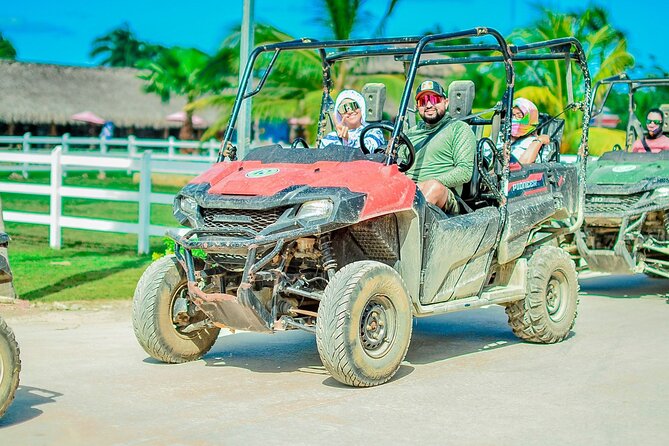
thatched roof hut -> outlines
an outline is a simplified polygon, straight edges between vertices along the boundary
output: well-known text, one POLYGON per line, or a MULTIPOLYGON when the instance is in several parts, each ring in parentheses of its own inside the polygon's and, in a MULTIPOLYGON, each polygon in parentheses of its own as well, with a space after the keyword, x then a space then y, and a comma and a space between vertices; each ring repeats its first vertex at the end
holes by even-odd
MULTIPOLYGON (((10 124, 59 125, 76 124, 70 116, 83 111, 90 111, 106 120, 111 121, 118 127, 151 128, 160 129, 181 127, 181 123, 166 121, 167 116, 183 109, 185 102, 184 97, 172 97, 169 103, 162 103, 158 95, 145 93, 142 89, 144 81, 137 78, 139 71, 131 68, 81 67, 26 63, 0 60, 0 122, 10 124)), ((216 116, 199 113, 210 123, 214 121, 216 116)))

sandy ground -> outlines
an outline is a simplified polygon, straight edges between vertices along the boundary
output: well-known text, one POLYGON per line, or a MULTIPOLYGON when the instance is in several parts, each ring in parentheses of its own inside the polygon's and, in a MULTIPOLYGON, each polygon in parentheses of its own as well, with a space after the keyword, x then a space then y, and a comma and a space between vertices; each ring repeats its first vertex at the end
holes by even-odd
POLYGON ((357 389, 345 387, 331 379, 321 365, 313 335, 299 331, 270 335, 224 332, 204 359, 181 365, 163 365, 148 357, 135 340, 130 319, 130 301, 80 303, 51 306, 0 305, 0 312, 12 327, 20 344, 23 367, 16 399, 0 423, 0 445, 70 445, 331 444, 415 444, 502 445, 510 444, 669 445, 669 307, 667 300, 669 281, 636 276, 588 276, 582 276, 579 314, 573 335, 559 345, 536 345, 519 342, 508 327, 503 309, 498 306, 416 320, 409 354, 395 378, 379 388, 357 389))

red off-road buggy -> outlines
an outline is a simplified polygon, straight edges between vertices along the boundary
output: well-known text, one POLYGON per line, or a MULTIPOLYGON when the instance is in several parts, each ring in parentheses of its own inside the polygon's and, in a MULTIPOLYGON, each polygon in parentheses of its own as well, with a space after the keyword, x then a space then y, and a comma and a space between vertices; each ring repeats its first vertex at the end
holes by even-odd
MULTIPOLYGON (((558 236, 575 231, 581 224, 584 176, 587 151, 587 125, 581 138, 581 164, 568 165, 552 162, 524 166, 508 163, 515 60, 567 61, 584 71, 583 105, 590 94, 588 69, 580 43, 571 38, 512 47, 493 29, 477 28, 461 32, 415 37, 333 41, 301 40, 262 46, 253 50, 234 105, 222 148, 229 145, 242 102, 260 93, 275 62, 284 52, 312 50, 322 58, 323 94, 319 120, 324 123, 332 103, 330 73, 331 65, 352 58, 386 57, 406 68, 406 80, 394 123, 372 124, 389 132, 388 145, 381 153, 367 154, 362 134, 362 151, 348 147, 306 148, 303 139, 288 147, 272 145, 251 150, 241 161, 223 162, 223 152, 214 166, 182 189, 175 199, 174 214, 178 221, 191 229, 183 235, 172 233, 176 254, 156 260, 144 273, 134 294, 133 321, 137 340, 152 357, 165 362, 176 363, 198 359, 212 347, 222 327, 268 333, 295 328, 315 332, 322 363, 335 379, 352 386, 374 386, 388 381, 398 369, 407 352, 412 330, 412 318, 496 304, 504 305, 514 334, 531 342, 554 343, 569 335, 576 316, 578 287, 573 261, 553 242, 558 236), (420 69, 429 65, 500 62, 505 68, 506 90, 487 118, 471 114, 474 89, 472 81, 456 82, 450 86, 450 113, 480 131, 488 126, 490 137, 479 137, 474 176, 461 195, 462 214, 450 215, 427 203, 413 182, 402 173, 413 163, 413 146, 403 133, 420 69), (251 79, 256 61, 262 53, 275 54, 253 88, 251 79), (457 44, 452 41, 465 36, 485 43, 457 44)), ((382 102, 383 90, 365 90, 371 108, 382 102)), ((589 122, 589 109, 583 106, 583 123, 589 122)), ((325 126, 319 126, 318 140, 325 134, 325 126)))

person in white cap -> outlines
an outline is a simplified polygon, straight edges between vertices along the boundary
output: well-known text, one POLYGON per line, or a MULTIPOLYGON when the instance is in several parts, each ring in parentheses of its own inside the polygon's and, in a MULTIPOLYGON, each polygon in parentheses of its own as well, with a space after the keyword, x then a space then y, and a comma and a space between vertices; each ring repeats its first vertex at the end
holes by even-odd
MULTIPOLYGON (((336 130, 329 133, 321 140, 320 147, 325 147, 332 144, 337 144, 355 148, 360 148, 360 135, 362 131, 367 125, 364 114, 366 107, 365 99, 361 94, 354 90, 343 90, 337 97, 335 105, 335 124, 336 130)), ((373 129, 366 134, 365 141, 365 145, 370 152, 386 144, 380 129, 373 129)))

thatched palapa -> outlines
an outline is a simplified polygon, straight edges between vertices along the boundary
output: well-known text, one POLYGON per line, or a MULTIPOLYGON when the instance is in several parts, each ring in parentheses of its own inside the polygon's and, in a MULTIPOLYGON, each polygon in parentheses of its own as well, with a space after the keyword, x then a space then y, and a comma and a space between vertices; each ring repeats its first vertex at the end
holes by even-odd
MULTIPOLYGON (((81 67, 26 63, 0 60, 0 122, 9 124, 58 125, 77 124, 70 116, 83 111, 90 111, 108 121, 112 121, 118 127, 151 128, 159 129, 180 127, 181 123, 168 121, 165 117, 183 109, 186 98, 176 96, 172 97, 169 103, 162 103, 158 95, 145 93, 142 89, 144 81, 136 77, 141 71, 131 68, 81 67)), ((209 123, 215 121, 215 116, 208 116, 205 112, 204 117, 209 123)))

